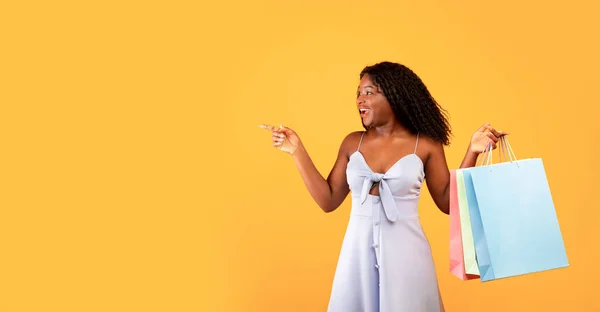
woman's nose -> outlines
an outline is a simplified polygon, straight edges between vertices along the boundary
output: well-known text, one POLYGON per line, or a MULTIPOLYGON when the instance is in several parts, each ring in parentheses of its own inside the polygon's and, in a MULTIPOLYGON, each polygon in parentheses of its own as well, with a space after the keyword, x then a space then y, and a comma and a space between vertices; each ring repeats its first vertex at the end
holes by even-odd
POLYGON ((361 95, 358 96, 356 101, 357 105, 364 104, 364 97, 361 95))

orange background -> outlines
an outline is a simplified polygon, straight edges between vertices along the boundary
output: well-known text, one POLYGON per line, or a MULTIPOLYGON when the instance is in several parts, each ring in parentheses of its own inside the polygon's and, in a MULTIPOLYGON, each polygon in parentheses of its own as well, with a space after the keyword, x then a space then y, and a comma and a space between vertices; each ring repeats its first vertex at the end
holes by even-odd
POLYGON ((270 1, 213 1, 5 2, 0 8, 0 151, 0 311, 325 311, 350 205, 349 199, 333 214, 323 214, 309 196, 290 157, 271 148, 269 133, 256 127, 260 123, 284 124, 298 131, 318 168, 327 175, 342 139, 348 132, 361 129, 354 102, 359 71, 366 65, 385 60, 404 63, 419 73, 441 105, 449 111, 454 132, 453 143, 445 150, 451 168, 459 166, 471 134, 484 122, 511 133, 510 141, 518 158, 543 157, 570 261, 570 268, 485 283, 461 281, 449 274, 448 217, 437 210, 425 190, 420 205, 423 226, 430 241, 447 311, 599 311, 595 282, 600 278, 597 244, 600 215, 592 188, 599 172, 596 151, 599 96, 597 92, 599 5, 594 1, 571 1, 559 4, 542 1, 487 3, 479 1, 378 1, 346 2, 310 1, 294 2, 270 1))

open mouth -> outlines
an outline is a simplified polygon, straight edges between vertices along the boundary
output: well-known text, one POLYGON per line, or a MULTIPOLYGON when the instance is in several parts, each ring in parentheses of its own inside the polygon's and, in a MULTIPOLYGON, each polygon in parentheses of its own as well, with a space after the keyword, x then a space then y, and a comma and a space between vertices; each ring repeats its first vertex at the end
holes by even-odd
POLYGON ((359 109, 360 116, 364 118, 369 112, 370 114, 370 109, 364 108, 360 108, 362 109, 359 109))

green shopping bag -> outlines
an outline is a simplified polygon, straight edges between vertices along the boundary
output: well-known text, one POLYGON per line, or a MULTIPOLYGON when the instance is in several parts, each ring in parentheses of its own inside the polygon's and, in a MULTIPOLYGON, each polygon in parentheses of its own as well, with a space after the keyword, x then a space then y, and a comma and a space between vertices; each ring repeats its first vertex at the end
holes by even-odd
POLYGON ((466 274, 479 275, 479 267, 477 263, 476 254, 469 210, 464 181, 464 174, 462 169, 456 170, 457 188, 457 192, 459 212, 462 241, 463 245, 464 265, 466 274))

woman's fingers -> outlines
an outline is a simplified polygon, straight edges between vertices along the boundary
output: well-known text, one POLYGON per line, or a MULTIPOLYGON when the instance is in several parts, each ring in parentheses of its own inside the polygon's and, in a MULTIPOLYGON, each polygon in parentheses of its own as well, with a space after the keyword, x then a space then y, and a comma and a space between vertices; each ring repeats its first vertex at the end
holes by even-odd
POLYGON ((500 137, 495 135, 491 132, 487 132, 487 136, 495 143, 498 142, 499 138, 500 137))
POLYGON ((276 130, 272 132, 272 137, 273 139, 280 138, 285 138, 285 134, 276 130))
POLYGON ((485 128, 491 132, 496 138, 500 138, 501 137, 509 134, 509 132, 501 131, 497 130, 490 126, 488 126, 485 128))
POLYGON ((280 150, 285 151, 291 154, 293 154, 296 149, 296 145, 293 145, 289 140, 289 136, 295 136, 294 131, 286 127, 282 126, 276 127, 271 125, 261 124, 260 123, 259 128, 260 128, 272 131, 272 145, 280 150))
POLYGON ((266 129, 272 131, 276 131, 279 129, 276 127, 271 125, 261 124, 260 123, 259 128, 266 129))
POLYGON ((277 130, 281 130, 277 128, 273 128, 276 129, 272 131, 272 136, 273 146, 279 148, 281 148, 282 147, 285 140, 285 135, 277 130))

